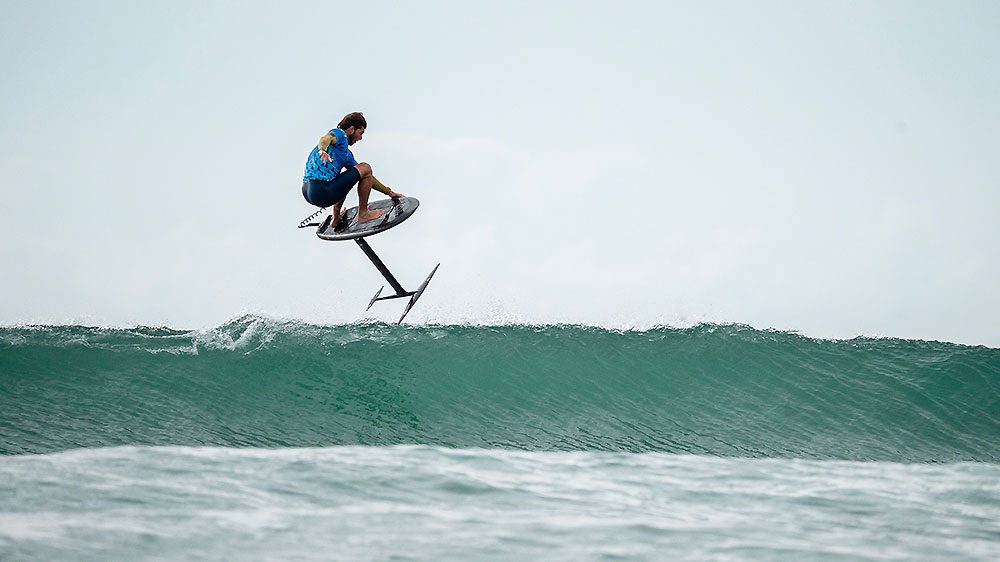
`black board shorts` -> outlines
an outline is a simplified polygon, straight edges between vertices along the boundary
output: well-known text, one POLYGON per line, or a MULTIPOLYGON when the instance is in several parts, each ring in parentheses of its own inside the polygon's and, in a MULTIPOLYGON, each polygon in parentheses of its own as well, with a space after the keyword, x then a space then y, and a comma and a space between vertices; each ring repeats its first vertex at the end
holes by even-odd
POLYGON ((311 204, 320 207, 328 207, 344 200, 349 192, 360 181, 360 172, 352 166, 347 168, 333 179, 328 181, 315 179, 305 180, 302 186, 303 197, 311 204))

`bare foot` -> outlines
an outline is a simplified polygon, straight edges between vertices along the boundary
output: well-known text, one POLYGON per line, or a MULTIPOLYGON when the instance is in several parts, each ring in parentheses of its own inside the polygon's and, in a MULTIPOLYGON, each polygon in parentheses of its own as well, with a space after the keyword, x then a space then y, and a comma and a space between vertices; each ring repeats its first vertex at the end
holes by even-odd
POLYGON ((331 213, 331 221, 329 227, 331 229, 335 229, 340 223, 343 218, 346 214, 346 208, 339 213, 339 214, 335 212, 331 213))
POLYGON ((373 220, 377 219, 383 216, 385 212, 384 210, 372 210, 370 209, 362 213, 359 211, 358 219, 358 223, 362 223, 369 222, 373 220))

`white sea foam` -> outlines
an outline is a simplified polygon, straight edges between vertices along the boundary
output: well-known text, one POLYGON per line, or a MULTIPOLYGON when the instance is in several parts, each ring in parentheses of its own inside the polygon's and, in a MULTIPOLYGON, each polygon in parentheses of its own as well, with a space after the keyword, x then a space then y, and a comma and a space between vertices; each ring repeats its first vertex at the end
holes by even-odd
POLYGON ((854 559, 991 560, 1000 535, 1000 465, 973 463, 929 465, 866 462, 732 459, 652 453, 542 452, 439 448, 423 446, 366 447, 352 446, 308 449, 153 448, 126 447, 0 458, 0 558, 118 559, 152 557, 168 559, 240 559, 415 560, 598 560, 617 557, 632 560, 689 559, 854 559))

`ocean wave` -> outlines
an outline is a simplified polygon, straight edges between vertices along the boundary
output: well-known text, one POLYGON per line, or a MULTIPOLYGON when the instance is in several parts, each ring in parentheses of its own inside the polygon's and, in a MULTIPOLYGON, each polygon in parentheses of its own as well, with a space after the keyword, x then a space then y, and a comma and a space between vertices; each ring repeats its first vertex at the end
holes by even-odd
POLYGON ((656 453, 514 451, 493 449, 452 449, 426 446, 291 448, 136 447, 130 446, 0 457, 0 559, 118 559, 219 560, 241 559, 352 560, 743 560, 917 559, 922 560, 993 560, 1000 526, 1000 465, 985 463, 918 464, 776 459, 738 459, 656 453))
POLYGON ((686 328, 615 330, 570 325, 402 326, 373 323, 326 326, 247 315, 210 330, 180 330, 164 327, 98 328, 75 326, 28 326, 0 328, 0 447, 5 455, 113 445, 209 445, 249 447, 422 444, 456 447, 685 453, 746 457, 780 457, 918 462, 998 461, 1000 453, 1000 350, 936 342, 890 339, 819 340, 792 333, 733 325, 704 324, 686 328))

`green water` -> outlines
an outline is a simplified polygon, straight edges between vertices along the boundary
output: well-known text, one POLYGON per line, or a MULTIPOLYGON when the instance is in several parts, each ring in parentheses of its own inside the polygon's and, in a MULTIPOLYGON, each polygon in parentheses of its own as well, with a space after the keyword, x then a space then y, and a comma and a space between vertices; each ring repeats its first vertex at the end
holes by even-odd
POLYGON ((721 456, 932 462, 1000 461, 1000 350, 943 343, 886 339, 817 340, 790 333, 711 325, 624 332, 574 326, 451 326, 403 327, 378 324, 319 326, 247 316, 208 332, 152 328, 115 329, 53 326, 0 328, 0 453, 14 454, 119 445, 203 445, 249 447, 416 444, 546 451, 570 450, 686 453, 721 456))

